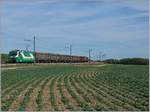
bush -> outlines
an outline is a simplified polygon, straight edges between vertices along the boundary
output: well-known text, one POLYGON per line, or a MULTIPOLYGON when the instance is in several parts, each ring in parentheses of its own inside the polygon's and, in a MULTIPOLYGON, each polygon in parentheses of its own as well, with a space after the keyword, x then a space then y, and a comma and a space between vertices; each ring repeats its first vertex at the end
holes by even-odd
POLYGON ((1 64, 8 63, 9 61, 9 59, 8 54, 1 54, 1 64))
POLYGON ((117 59, 106 59, 108 60, 104 60, 103 62, 111 64, 119 64, 119 60, 117 59))

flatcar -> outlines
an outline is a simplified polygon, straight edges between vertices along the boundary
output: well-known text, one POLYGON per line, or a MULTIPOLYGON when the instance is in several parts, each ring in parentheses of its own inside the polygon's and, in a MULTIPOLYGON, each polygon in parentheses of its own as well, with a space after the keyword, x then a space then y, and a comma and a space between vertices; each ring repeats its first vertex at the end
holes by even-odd
POLYGON ((66 63, 73 62, 71 63, 87 62, 88 60, 88 58, 84 56, 73 56, 61 54, 45 53, 38 52, 34 53, 29 51, 19 50, 14 50, 9 52, 9 57, 11 61, 11 62, 22 63, 34 63, 32 62, 41 63, 66 63))

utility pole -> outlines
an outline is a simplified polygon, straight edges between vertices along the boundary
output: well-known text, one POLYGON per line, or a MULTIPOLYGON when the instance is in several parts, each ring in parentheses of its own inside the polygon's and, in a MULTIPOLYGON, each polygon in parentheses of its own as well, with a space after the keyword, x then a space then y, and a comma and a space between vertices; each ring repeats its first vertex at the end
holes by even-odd
MULTIPOLYGON (((33 48, 34 52, 34 56, 35 58, 36 59, 36 55, 35 48, 35 35, 33 39, 34 49, 33 48)), ((35 62, 37 61, 35 59, 35 62)))
POLYGON ((102 61, 102 52, 99 52, 99 60, 102 61))
POLYGON ((102 56, 102 62, 106 56, 105 52, 102 56))
POLYGON ((72 62, 72 45, 70 45, 70 65, 72 62))
POLYGON ((91 61, 91 55, 92 49, 89 49, 89 64, 91 61))
POLYGON ((72 45, 70 44, 69 46, 65 46, 65 48, 68 48, 70 53, 69 52, 70 56, 70 65, 72 62, 72 45))
MULTIPOLYGON (((35 38, 36 40, 35 35, 33 39, 33 40, 24 39, 24 41, 29 42, 33 42, 33 53, 34 57, 36 57, 35 44, 35 38)), ((30 47, 30 44, 27 44, 26 47, 27 52, 28 51, 28 47, 30 47)))

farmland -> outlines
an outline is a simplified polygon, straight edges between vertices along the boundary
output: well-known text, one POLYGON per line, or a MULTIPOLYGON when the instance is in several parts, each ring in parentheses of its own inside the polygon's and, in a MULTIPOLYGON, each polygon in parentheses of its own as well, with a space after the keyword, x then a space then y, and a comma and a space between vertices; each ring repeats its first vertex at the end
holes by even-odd
POLYGON ((148 90, 149 86, 148 82, 149 77, 148 66, 146 65, 108 65, 104 66, 92 65, 91 66, 87 65, 48 65, 44 66, 36 66, 20 68, 16 69, 2 70, 1 80, 2 96, 2 110, 7 111, 7 110, 18 111, 25 111, 23 110, 32 111, 37 111, 60 110, 65 111, 69 110, 72 111, 77 110, 88 111, 97 110, 95 111, 106 110, 116 110, 125 111, 129 110, 140 111, 148 111, 148 99, 149 95, 148 90))

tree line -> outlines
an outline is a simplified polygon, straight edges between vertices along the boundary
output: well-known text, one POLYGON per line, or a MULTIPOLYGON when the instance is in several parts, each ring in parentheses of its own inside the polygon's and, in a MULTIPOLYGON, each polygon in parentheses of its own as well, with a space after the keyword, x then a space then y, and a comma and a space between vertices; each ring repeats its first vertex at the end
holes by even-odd
POLYGON ((1 54, 1 64, 8 63, 9 62, 9 58, 8 54, 1 54))
POLYGON ((103 61, 103 62, 111 64, 128 64, 141 65, 148 65, 149 63, 149 59, 143 58, 124 58, 122 59, 108 59, 103 61))

